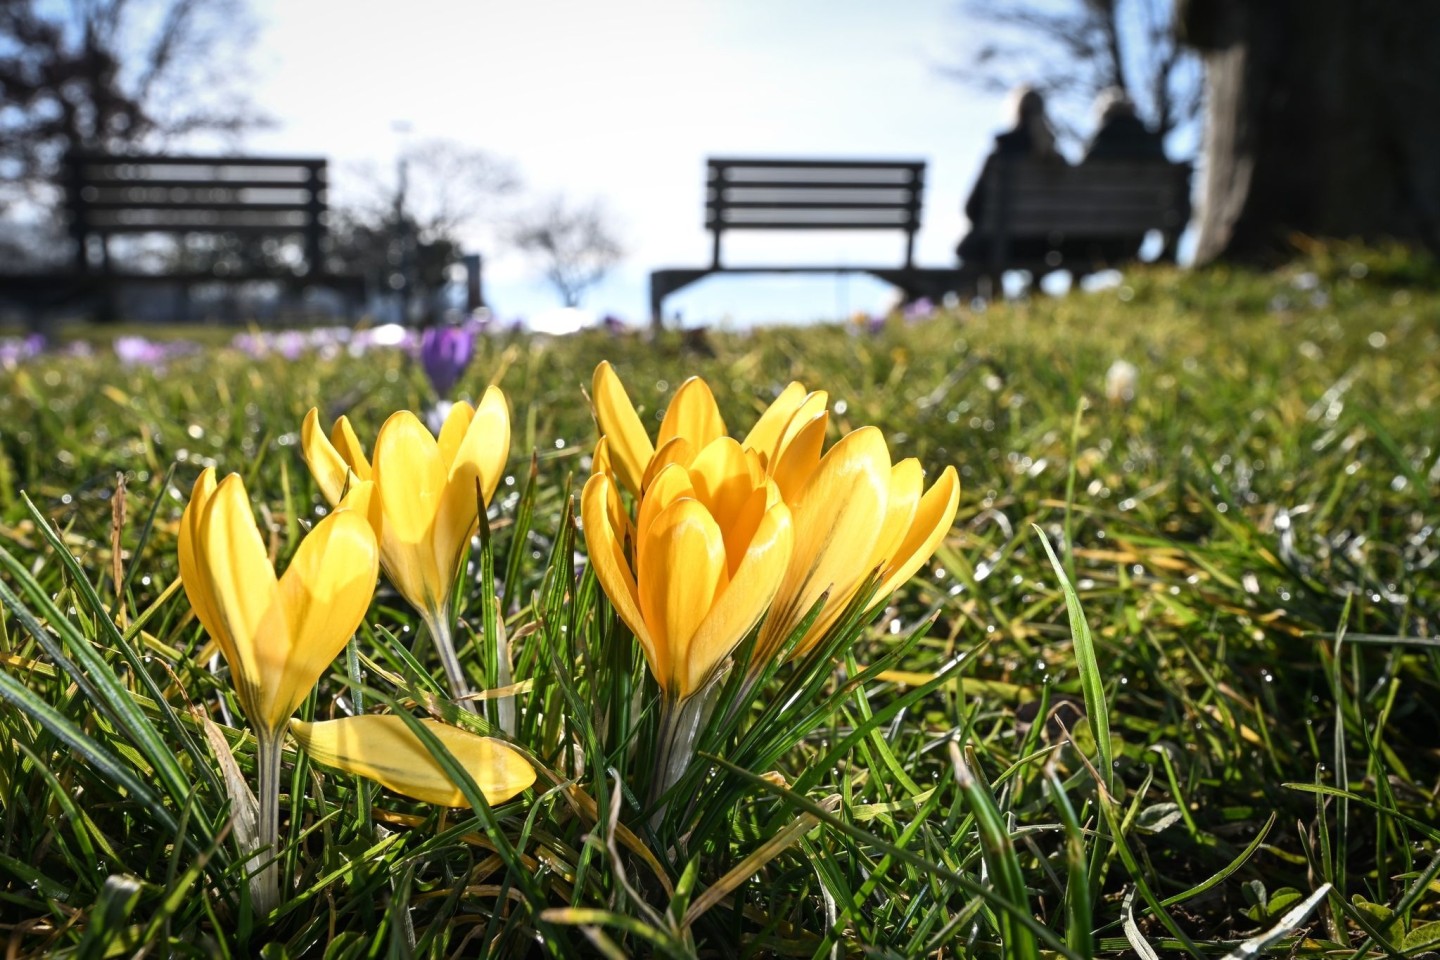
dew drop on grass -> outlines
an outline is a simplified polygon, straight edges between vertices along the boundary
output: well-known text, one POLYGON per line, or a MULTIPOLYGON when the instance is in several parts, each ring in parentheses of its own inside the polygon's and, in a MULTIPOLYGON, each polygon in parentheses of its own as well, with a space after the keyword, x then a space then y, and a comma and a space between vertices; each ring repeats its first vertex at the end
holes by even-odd
POLYGON ((848 401, 840 399, 833 402, 833 410, 836 415, 842 415, 846 413, 848 409, 848 401))

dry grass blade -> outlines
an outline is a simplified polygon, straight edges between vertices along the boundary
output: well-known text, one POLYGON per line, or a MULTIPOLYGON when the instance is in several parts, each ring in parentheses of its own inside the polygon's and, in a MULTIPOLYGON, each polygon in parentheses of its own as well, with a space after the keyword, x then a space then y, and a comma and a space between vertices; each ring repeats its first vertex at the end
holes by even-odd
MULTIPOLYGON (((796 843, 820 823, 819 818, 809 813, 802 813, 799 817, 750 854, 696 898, 682 920, 682 928, 688 928, 703 914, 720 902, 773 859, 796 843)), ((829 813, 835 813, 841 806, 842 797, 837 793, 821 800, 819 805, 829 813)))

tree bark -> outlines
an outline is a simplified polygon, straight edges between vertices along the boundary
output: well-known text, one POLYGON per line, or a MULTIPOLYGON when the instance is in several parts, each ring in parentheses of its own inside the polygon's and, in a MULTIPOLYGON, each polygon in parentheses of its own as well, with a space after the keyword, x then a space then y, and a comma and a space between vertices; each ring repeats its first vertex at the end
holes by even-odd
POLYGON ((1182 3, 1181 26, 1187 42, 1204 52, 1207 80, 1205 167, 1196 260, 1263 260, 1289 248, 1293 234, 1377 241, 1389 239, 1440 247, 1440 2, 1410 0, 1191 0, 1182 3))

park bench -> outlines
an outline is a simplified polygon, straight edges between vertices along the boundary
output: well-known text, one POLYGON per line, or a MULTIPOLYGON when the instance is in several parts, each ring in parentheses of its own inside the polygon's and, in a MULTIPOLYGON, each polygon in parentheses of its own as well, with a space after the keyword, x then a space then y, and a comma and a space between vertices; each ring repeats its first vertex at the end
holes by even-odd
POLYGON ((253 281, 278 281, 291 286, 326 286, 351 296, 360 292, 361 285, 356 278, 326 275, 323 256, 327 213, 327 164, 324 159, 218 156, 116 155, 95 153, 70 153, 65 159, 62 185, 73 253, 71 269, 6 278, 6 285, 22 296, 28 291, 31 304, 54 304, 78 299, 96 302, 99 319, 113 319, 117 289, 134 284, 178 285, 187 299, 190 285, 200 283, 234 284, 253 281), (197 270, 178 265, 155 272, 119 268, 112 256, 110 240, 117 235, 156 235, 234 237, 261 242, 235 264, 210 264, 197 270), (287 242, 299 239, 304 259, 263 250, 266 241, 287 242))
POLYGON ((1161 160, 1091 160, 1077 166, 1033 159, 996 157, 988 164, 978 188, 985 193, 978 223, 971 225, 982 251, 974 265, 995 283, 1005 270, 1024 269, 1038 275, 1063 268, 1076 277, 1135 258, 1148 231, 1159 231, 1164 241, 1163 254, 1173 260, 1175 245, 1190 216, 1190 166, 1161 160))
POLYGON ((705 277, 719 273, 865 273, 898 287, 908 301, 926 298, 937 300, 947 293, 965 288, 973 274, 955 268, 918 268, 913 261, 914 237, 920 226, 926 163, 920 161, 765 159, 710 158, 707 162, 705 227, 713 233, 711 264, 705 267, 659 269, 650 274, 650 304, 653 324, 660 326, 665 297, 705 277), (722 263, 721 246, 724 233, 739 230, 837 230, 902 230, 906 236, 905 262, 898 266, 817 265, 813 266, 760 265, 731 267, 722 263))

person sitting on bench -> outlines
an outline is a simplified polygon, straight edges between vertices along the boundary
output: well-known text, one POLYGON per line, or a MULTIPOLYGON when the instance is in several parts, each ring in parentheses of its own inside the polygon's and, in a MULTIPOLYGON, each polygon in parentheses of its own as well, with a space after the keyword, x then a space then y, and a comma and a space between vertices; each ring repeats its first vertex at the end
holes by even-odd
MULTIPOLYGON (((1086 149, 1081 166, 1112 163, 1129 164, 1141 163, 1168 164, 1163 139, 1159 133, 1148 128, 1138 116, 1133 102, 1121 88, 1111 86, 1097 97, 1095 108, 1099 124, 1086 149)), ((1137 257, 1143 237, 1127 238, 1070 236, 1061 246, 1063 263, 1083 265, 1096 264, 1115 265, 1137 257)), ((1173 260, 1173 252, 1166 251, 1168 258, 1173 260)))
MULTIPOLYGON (((1028 158, 1061 164, 1066 162, 1056 149, 1056 136, 1048 118, 1044 98, 1039 92, 1023 85, 1012 94, 1015 118, 1012 128, 995 136, 992 151, 987 157, 974 187, 964 206, 964 212, 973 227, 957 247, 957 255, 965 262, 983 262, 990 257, 993 238, 978 230, 999 164, 1004 161, 1028 158)), ((1047 237, 1013 237, 1009 242, 1008 258, 1018 262, 1043 260, 1049 248, 1047 237)))
POLYGON ((1115 160, 1166 161, 1163 137, 1155 131, 1150 130, 1138 116, 1134 104, 1121 88, 1111 87, 1103 91, 1096 99, 1096 113, 1099 125, 1086 149, 1082 162, 1115 160))

